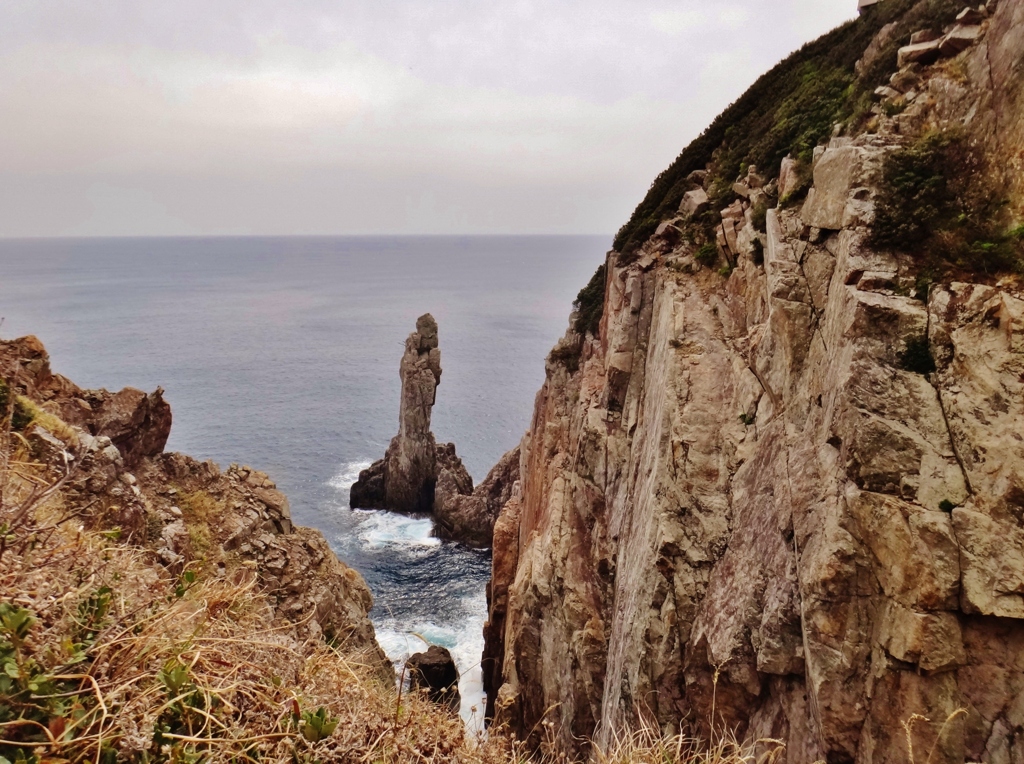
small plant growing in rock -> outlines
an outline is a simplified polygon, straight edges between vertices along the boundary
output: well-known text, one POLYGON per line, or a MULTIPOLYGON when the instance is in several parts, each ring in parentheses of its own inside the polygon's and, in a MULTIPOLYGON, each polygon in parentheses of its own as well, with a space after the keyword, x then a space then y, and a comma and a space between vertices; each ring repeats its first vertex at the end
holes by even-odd
POLYGON ((748 427, 754 423, 756 419, 755 415, 744 412, 739 415, 739 419, 741 423, 748 427))
POLYGON ((943 499, 939 504, 939 509, 944 512, 951 513, 956 506, 954 503, 947 499, 943 499))
POLYGON ((764 262, 764 246, 758 237, 753 240, 753 245, 752 260, 755 265, 762 265, 764 262))
POLYGON ((596 336, 599 330, 600 323, 603 313, 603 305, 606 275, 606 265, 602 263, 597 269, 586 286, 579 292, 573 304, 573 308, 577 313, 573 328, 578 334, 583 335, 589 333, 596 336))
POLYGON ((707 242, 700 247, 694 257, 695 261, 702 266, 711 266, 717 260, 718 254, 717 246, 711 242, 707 242))
POLYGON ((901 367, 908 371, 924 375, 931 374, 937 369, 931 352, 927 337, 922 335, 907 340, 905 349, 901 356, 900 363, 901 367))

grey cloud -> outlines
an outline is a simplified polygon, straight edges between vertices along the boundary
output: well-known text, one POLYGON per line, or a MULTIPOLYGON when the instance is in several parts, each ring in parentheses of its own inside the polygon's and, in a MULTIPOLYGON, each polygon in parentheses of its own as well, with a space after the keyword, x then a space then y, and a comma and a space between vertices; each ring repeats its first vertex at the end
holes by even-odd
POLYGON ((192 233, 503 232, 611 232, 622 222, 656 173, 757 75, 798 45, 853 15, 853 3, 792 0, 777 3, 613 2, 365 2, 230 0, 39 2, 9 0, 0 7, 0 97, 6 116, 0 127, 0 235, 192 233))

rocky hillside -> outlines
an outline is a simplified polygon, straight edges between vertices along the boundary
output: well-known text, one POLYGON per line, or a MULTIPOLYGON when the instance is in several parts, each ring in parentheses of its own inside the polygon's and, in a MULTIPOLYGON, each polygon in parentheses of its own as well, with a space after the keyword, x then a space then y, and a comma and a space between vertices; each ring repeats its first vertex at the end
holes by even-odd
POLYGON ((1024 759, 1024 291, 1021 274, 1024 208, 1024 0, 999 0, 977 10, 941 2, 885 2, 775 67, 658 178, 578 303, 570 330, 552 353, 521 452, 521 480, 496 525, 484 671, 496 719, 527 739, 551 729, 563 750, 577 753, 593 735, 600 745, 643 718, 667 731, 722 732, 785 741, 787 762, 905 762, 911 740, 917 762, 1020 761, 1024 759))

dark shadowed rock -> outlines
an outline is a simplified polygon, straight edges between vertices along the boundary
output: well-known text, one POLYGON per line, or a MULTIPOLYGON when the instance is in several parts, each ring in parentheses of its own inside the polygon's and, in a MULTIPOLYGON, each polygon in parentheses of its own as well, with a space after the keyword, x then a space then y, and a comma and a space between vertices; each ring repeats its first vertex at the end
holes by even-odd
POLYGON ((458 712, 461 704, 461 696, 458 688, 459 674, 453 658, 447 649, 433 644, 426 652, 413 654, 406 662, 406 667, 409 678, 410 689, 425 689, 431 702, 449 707, 453 712, 458 712))
MULTIPOLYGON (((503 456, 479 486, 474 490, 470 479, 468 485, 469 490, 461 489, 465 484, 456 478, 457 470, 442 470, 439 476, 435 496, 434 512, 435 516, 435 532, 439 537, 457 540, 471 546, 482 548, 491 546, 495 522, 503 507, 512 494, 513 486, 519 478, 519 446, 503 456)), ((460 460, 457 467, 462 468, 460 460)))

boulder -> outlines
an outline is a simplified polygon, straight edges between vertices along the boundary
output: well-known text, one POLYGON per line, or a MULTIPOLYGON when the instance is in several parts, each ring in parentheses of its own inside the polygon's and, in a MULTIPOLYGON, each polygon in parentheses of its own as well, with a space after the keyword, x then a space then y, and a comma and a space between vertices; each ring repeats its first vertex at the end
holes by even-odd
POLYGON ((920 83, 920 76, 914 71, 908 68, 895 72, 890 78, 890 84, 893 88, 902 93, 906 93, 917 87, 920 83))
POLYGON ((449 650, 441 646, 433 645, 425 652, 413 654, 406 662, 405 666, 409 677, 409 686, 411 690, 424 689, 431 701, 439 705, 445 706, 457 713, 461 704, 461 698, 458 686, 459 680, 459 673, 449 650))
POLYGON ((939 41, 934 40, 910 45, 900 48, 898 52, 898 65, 901 69, 909 64, 916 63, 924 65, 928 65, 933 63, 940 58, 939 41))
POLYGON ((163 398, 163 389, 159 388, 150 395, 134 388, 126 388, 112 395, 104 391, 86 391, 87 400, 92 404, 88 427, 92 434, 109 437, 125 459, 126 466, 133 468, 142 458, 161 454, 169 436, 172 422, 171 408, 163 398))
POLYGON ((695 184, 703 187, 709 174, 707 169, 700 169, 690 172, 686 179, 688 183, 695 184))
POLYGON ((970 26, 956 25, 939 43, 939 52, 944 57, 951 57, 956 55, 973 45, 979 37, 981 30, 980 26, 970 26))
POLYGON ((943 36, 938 32, 932 29, 923 29, 912 34, 910 40, 910 45, 916 45, 929 42, 940 39, 943 36))
POLYGON ((778 184, 779 199, 784 199, 795 191, 800 186, 799 169, 799 161, 788 154, 781 162, 778 184))
POLYGON ((853 204, 854 190, 864 185, 871 173, 872 159, 878 151, 860 146, 841 145, 829 147, 823 154, 813 170, 814 185, 809 192, 801 213, 802 222, 812 227, 828 230, 838 230, 851 223, 851 216, 859 209, 860 203, 853 204))
POLYGON ((709 197, 702 187, 687 192, 684 196, 679 207, 679 212, 692 217, 701 214, 708 209, 709 201, 709 197))
POLYGON ((664 221, 660 223, 655 232, 655 236, 662 239, 670 244, 675 244, 681 239, 682 231, 671 221, 664 221))
POLYGON ((975 26, 979 25, 983 22, 985 17, 983 13, 977 9, 969 7, 965 7, 956 17, 956 22, 961 25, 968 26, 975 26))

